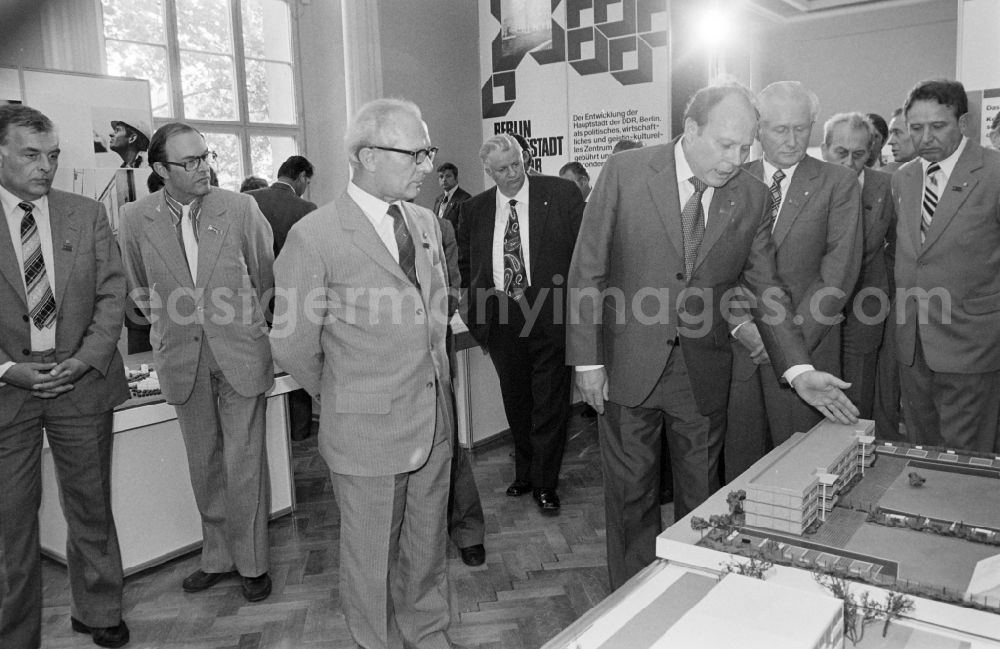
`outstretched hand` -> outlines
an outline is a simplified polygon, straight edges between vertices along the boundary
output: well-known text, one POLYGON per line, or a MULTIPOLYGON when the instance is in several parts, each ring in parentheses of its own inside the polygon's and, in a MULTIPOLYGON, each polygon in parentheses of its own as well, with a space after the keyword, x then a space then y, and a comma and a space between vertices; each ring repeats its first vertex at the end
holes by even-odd
POLYGON ((859 411, 843 392, 850 384, 828 373, 814 370, 810 370, 802 373, 793 380, 792 386, 803 400, 820 410, 828 420, 845 424, 857 423, 859 411))

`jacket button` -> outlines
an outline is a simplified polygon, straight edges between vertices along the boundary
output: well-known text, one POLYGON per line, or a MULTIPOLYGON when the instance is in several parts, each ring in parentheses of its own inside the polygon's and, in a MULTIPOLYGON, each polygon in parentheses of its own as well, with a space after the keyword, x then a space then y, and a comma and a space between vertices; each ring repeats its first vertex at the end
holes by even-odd
POLYGON ((22 354, 25 356, 29 356, 30 354, 30 350, 26 349, 22 349, 22 354))
POLYGON ((426 387, 430 389, 434 387, 434 383, 432 382, 428 382, 426 387))
POLYGON ((22 319, 24 322, 28 322, 29 321, 29 317, 27 314, 23 314, 25 315, 22 315, 22 319))
POLYGON ((422 314, 424 313, 422 308, 418 308, 416 311, 416 315, 420 316, 424 315, 422 314))
POLYGON ((678 272, 675 277, 677 278, 675 279, 682 281, 684 280, 684 276, 683 273, 678 272))

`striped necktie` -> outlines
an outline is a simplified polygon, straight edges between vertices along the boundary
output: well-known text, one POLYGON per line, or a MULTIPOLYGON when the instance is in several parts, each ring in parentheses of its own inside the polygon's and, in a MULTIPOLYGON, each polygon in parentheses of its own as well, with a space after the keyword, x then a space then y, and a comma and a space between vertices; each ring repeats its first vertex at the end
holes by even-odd
POLYGON ((702 197, 708 186, 696 176, 692 176, 689 180, 695 188, 695 192, 687 202, 682 210, 683 243, 685 270, 685 281, 690 280, 700 246, 704 236, 705 228, 702 203, 702 197))
POLYGON ((394 220, 394 235, 397 244, 399 256, 399 264, 407 277, 413 285, 419 287, 415 269, 415 248, 399 206, 391 203, 387 212, 394 220))
POLYGON ((504 292, 514 300, 518 300, 523 296, 528 283, 524 261, 518 216, 515 206, 517 201, 513 199, 509 200, 510 213, 504 234, 503 251, 504 281, 504 292))
POLYGON ((29 315, 36 328, 40 330, 54 325, 56 305, 47 274, 41 246, 41 241, 37 225, 33 213, 33 204, 29 202, 22 202, 18 205, 24 212, 21 224, 21 239, 23 258, 23 266, 29 315))
POLYGON ((781 169, 777 169, 772 177, 772 183, 770 187, 770 193, 772 201, 771 209, 768 216, 769 230, 773 231, 780 208, 782 199, 781 182, 785 177, 784 173, 781 169))
POLYGON ((920 239, 922 244, 925 241, 927 232, 929 231, 935 210, 939 200, 939 194, 940 190, 939 186, 938 173, 941 169, 940 165, 935 162, 927 168, 923 194, 922 207, 920 230, 920 239))

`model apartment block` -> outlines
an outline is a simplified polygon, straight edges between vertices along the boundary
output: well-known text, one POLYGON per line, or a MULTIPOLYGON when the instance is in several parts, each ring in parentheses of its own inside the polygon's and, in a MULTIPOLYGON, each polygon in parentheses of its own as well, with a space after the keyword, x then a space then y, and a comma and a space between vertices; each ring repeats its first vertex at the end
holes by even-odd
POLYGON ((747 495, 743 504, 746 525, 801 535, 816 519, 825 520, 827 514, 836 504, 841 491, 857 473, 861 472, 874 461, 874 423, 868 420, 860 420, 856 426, 852 427, 821 422, 807 434, 794 437, 786 443, 783 452, 761 469, 751 468, 754 473, 745 490, 747 495))

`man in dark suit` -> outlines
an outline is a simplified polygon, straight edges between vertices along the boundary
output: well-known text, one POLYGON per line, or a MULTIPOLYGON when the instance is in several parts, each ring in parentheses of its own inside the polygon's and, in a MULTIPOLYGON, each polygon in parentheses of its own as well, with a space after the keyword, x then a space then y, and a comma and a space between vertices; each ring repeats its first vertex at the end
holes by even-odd
MULTIPOLYGON (((314 172, 313 166, 305 157, 296 155, 288 158, 279 168, 277 180, 270 187, 246 192, 255 199, 261 211, 271 227, 274 239, 273 249, 275 258, 280 254, 290 228, 304 216, 318 208, 314 203, 301 198, 310 185, 314 172)), ((299 441, 306 439, 310 435, 313 405, 312 398, 305 390, 299 389, 288 393, 289 416, 291 429, 290 434, 292 440, 299 441)), ((268 309, 270 313, 273 309, 273 300, 268 309)))
POLYGON ((501 134, 488 138, 479 152, 486 172, 497 185, 461 204, 458 240, 462 287, 468 290, 467 322, 471 334, 490 354, 498 375, 504 407, 515 446, 515 477, 506 494, 515 497, 531 491, 543 513, 557 513, 560 508, 557 486, 566 436, 572 373, 565 363, 564 282, 567 276, 584 206, 579 189, 570 181, 541 175, 527 176, 523 165, 521 148, 510 134, 501 134))
POLYGON ((273 288, 273 245, 270 227, 251 197, 210 186, 209 161, 214 158, 201 133, 185 123, 173 122, 160 126, 151 139, 149 157, 154 172, 164 178, 165 188, 125 207, 119 238, 130 288, 146 293, 149 299, 137 301, 150 321, 154 360, 165 399, 175 407, 187 454, 192 487, 201 518, 203 538, 200 568, 182 581, 185 592, 205 591, 236 570, 241 577, 243 596, 249 601, 259 601, 270 595, 268 520, 270 498, 265 443, 266 392, 273 386, 273 367, 262 300, 273 288))
POLYGON ((129 641, 129 630, 121 617, 123 573, 111 503, 110 486, 114 407, 128 398, 123 362, 116 346, 122 327, 126 288, 121 262, 104 208, 94 200, 50 189, 59 161, 59 140, 52 122, 38 111, 23 105, 0 105, 0 201, 5 218, 0 233, 0 407, 0 647, 36 649, 40 646, 42 589, 38 513, 41 497, 41 455, 43 428, 50 448, 68 531, 66 553, 72 596, 72 630, 89 634, 99 646, 120 647, 129 641))
POLYGON ((435 200, 433 211, 439 218, 447 220, 451 225, 454 231, 457 231, 458 223, 458 205, 472 196, 458 185, 458 167, 452 163, 446 161, 437 168, 438 179, 442 192, 435 200))
POLYGON ((886 265, 886 248, 895 245, 895 212, 890 189, 890 175, 867 167, 865 163, 876 131, 865 115, 856 112, 833 115, 824 125, 824 135, 821 151, 825 161, 846 167, 856 174, 862 189, 863 221, 863 257, 859 276, 846 304, 842 326, 841 359, 844 379, 852 384, 846 393, 859 410, 861 418, 872 419, 879 354, 886 322, 891 312, 891 292, 890 277, 886 265))
MULTIPOLYGON (((777 275, 767 217, 770 205, 767 187, 739 169, 752 145, 757 122, 752 96, 740 85, 703 88, 694 95, 686 110, 683 136, 670 143, 614 154, 605 164, 588 202, 568 281, 567 362, 577 367, 577 384, 585 400, 603 414, 598 421, 605 486, 608 562, 612 588, 616 589, 655 558, 655 537, 662 529, 658 502, 662 431, 666 426, 675 483, 675 518, 686 515, 719 487, 718 464, 725 424, 731 357, 728 322, 723 316, 732 290, 742 281, 756 297, 768 294, 767 306, 779 305, 786 315, 792 308, 777 275)), ((812 368, 800 333, 787 318, 763 319, 760 331, 775 371, 789 381, 803 397, 833 419, 853 421, 855 410, 840 390, 848 384, 812 368)))
POLYGON ((341 518, 339 599, 352 637, 359 647, 451 649, 446 630, 449 624, 446 520, 453 421, 452 388, 445 342, 447 321, 447 279, 437 218, 427 209, 411 203, 432 166, 435 151, 418 107, 408 101, 381 99, 363 105, 351 120, 345 139, 354 175, 345 192, 335 201, 308 215, 291 229, 285 252, 276 263, 277 309, 271 340, 276 360, 308 391, 322 398, 319 450, 328 464, 341 518))
POLYGON ((896 329, 904 417, 908 434, 915 443, 984 452, 995 452, 1000 411, 1000 152, 986 149, 965 136, 969 118, 967 98, 963 85, 955 81, 921 81, 910 92, 904 106, 910 134, 920 157, 903 166, 891 179, 898 216, 895 280, 897 284, 896 329))
MULTIPOLYGON (((844 306, 857 280, 862 254, 861 199, 856 174, 842 167, 822 162, 805 154, 819 106, 815 95, 796 82, 784 81, 771 84, 759 93, 760 124, 757 135, 763 149, 763 159, 745 165, 750 175, 768 184, 772 202, 769 217, 778 273, 789 292, 795 315, 794 323, 800 327, 813 365, 820 370, 840 375, 840 322, 844 306)), ((730 482, 771 449, 788 439, 793 432, 805 432, 821 420, 822 415, 768 368, 768 359, 755 322, 746 316, 734 326, 734 353, 728 417, 733 426, 728 427, 724 447, 725 479, 730 482)))

